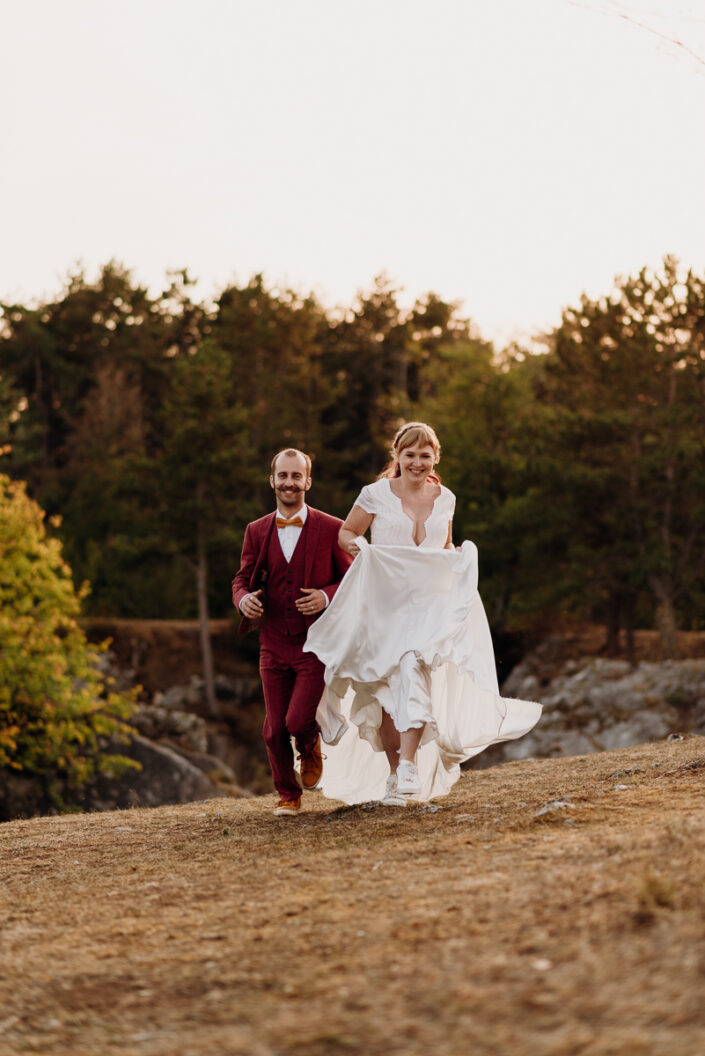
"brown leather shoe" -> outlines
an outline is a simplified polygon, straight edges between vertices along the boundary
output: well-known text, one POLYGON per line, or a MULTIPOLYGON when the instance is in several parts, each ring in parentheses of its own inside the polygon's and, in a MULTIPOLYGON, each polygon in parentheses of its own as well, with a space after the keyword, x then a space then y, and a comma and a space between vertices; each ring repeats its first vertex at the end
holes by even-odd
POLYGON ((286 800, 280 799, 273 812, 275 817, 284 817, 293 816, 300 812, 301 808, 301 798, 291 800, 286 800))
POLYGON ((321 740, 319 734, 315 741, 300 750, 301 768, 301 782, 304 790, 314 790, 318 785, 321 779, 323 767, 323 763, 321 751, 321 740))

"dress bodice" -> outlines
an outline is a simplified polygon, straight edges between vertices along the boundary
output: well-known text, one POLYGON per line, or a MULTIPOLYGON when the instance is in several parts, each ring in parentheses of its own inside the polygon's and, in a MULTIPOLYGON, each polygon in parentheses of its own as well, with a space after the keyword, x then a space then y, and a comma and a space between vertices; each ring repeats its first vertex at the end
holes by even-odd
MULTIPOLYGON (((406 546, 417 546, 413 539, 414 523, 404 509, 401 499, 392 491, 389 478, 383 478, 363 488, 354 504, 374 516, 371 529, 371 540, 373 544, 406 546)), ((452 519, 455 507, 455 496, 447 487, 440 485, 441 490, 425 523, 426 536, 419 546, 423 548, 443 548, 447 540, 449 523, 452 519)))

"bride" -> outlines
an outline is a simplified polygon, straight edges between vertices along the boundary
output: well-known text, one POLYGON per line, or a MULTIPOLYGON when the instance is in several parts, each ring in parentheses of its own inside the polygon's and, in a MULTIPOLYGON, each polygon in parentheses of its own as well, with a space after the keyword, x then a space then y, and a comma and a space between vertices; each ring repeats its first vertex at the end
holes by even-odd
POLYGON ((537 703, 500 698, 489 627, 477 589, 477 549, 469 540, 456 550, 452 544, 453 493, 441 484, 433 469, 440 459, 440 445, 433 429, 422 422, 408 422, 396 433, 391 450, 392 460, 378 481, 363 488, 340 531, 339 544, 356 558, 331 603, 309 630, 305 650, 314 652, 325 665, 326 692, 317 713, 323 739, 329 746, 321 786, 325 795, 351 803, 380 798, 387 805, 404 805, 410 796, 427 799, 447 792, 460 774, 459 763, 494 743, 523 736, 537 723, 542 708, 537 703), (363 536, 370 527, 372 547, 363 536))

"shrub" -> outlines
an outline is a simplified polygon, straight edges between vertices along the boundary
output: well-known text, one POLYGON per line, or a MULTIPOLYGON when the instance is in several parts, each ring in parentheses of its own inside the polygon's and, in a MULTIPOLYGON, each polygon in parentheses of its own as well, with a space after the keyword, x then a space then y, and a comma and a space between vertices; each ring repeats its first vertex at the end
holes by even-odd
POLYGON ((119 755, 109 754, 108 743, 126 739, 132 731, 128 723, 135 703, 131 697, 110 692, 96 666, 97 652, 105 647, 90 647, 77 621, 87 586, 76 592, 68 565, 62 558, 60 541, 47 535, 43 510, 27 496, 25 486, 0 473, 0 777, 3 769, 38 777, 47 796, 61 804, 61 790, 81 785, 98 773, 121 771, 134 763, 119 755))

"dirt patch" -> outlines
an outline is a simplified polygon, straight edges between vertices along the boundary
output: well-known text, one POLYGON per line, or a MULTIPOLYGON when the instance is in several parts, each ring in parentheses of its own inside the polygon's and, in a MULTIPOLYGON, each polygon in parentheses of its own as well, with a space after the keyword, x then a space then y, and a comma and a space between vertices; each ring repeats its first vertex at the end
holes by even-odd
POLYGON ((517 762, 464 775, 448 797, 428 806, 345 808, 312 792, 300 818, 273 819, 273 798, 12 822, 1 827, 0 1054, 52 1053, 56 1056, 212 1056, 458 1056, 465 1053, 540 1056, 664 1054, 690 1056, 701 1050, 705 1019, 705 817, 703 810, 705 738, 689 738, 585 757, 517 762))

